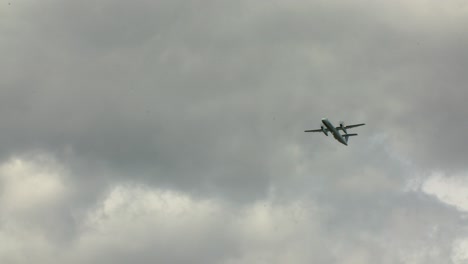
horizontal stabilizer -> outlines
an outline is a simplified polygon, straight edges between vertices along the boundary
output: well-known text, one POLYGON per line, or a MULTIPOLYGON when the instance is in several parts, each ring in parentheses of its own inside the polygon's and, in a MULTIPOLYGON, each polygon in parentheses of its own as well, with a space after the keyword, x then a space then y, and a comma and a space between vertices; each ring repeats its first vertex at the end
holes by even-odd
POLYGON ((351 136, 355 136, 359 135, 356 133, 352 133, 354 134, 343 134, 342 136, 348 137, 351 136))
POLYGON ((316 129, 314 130, 306 130, 303 132, 322 132, 322 129, 316 129))

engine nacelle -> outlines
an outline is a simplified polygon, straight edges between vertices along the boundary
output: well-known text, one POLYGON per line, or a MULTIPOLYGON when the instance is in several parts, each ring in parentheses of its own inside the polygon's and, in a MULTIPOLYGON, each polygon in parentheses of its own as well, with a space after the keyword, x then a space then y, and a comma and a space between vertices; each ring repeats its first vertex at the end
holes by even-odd
POLYGON ((328 136, 328 133, 325 127, 322 125, 321 128, 322 132, 327 136, 328 136))
POLYGON ((345 132, 343 133, 347 134, 346 127, 344 124, 344 122, 340 122, 340 128, 345 132))

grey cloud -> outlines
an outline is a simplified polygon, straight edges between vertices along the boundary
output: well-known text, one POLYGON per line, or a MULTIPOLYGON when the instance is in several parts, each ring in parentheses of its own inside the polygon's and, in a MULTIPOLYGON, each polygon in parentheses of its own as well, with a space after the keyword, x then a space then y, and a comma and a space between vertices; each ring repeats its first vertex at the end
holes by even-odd
MULTIPOLYGON (((320 246, 314 244, 317 254, 315 260, 340 263, 351 252, 364 263, 378 262, 390 251, 382 245, 371 247, 375 239, 386 237, 396 244, 402 240, 414 241, 440 222, 448 238, 424 241, 435 247, 449 243, 464 224, 457 222, 457 214, 432 200, 410 195, 402 191, 409 180, 432 169, 466 171, 463 135, 466 91, 462 88, 467 79, 462 71, 466 66, 466 18, 455 1, 443 4, 434 1, 425 3, 355 1, 351 3, 316 1, 265 2, 257 1, 135 1, 63 2, 62 1, 19 2, 9 7, 0 29, 3 77, 0 81, 1 160, 36 152, 50 153, 68 168, 71 176, 65 182, 75 190, 64 202, 36 217, 59 227, 56 236, 72 240, 80 236, 79 226, 84 216, 109 189, 123 182, 147 184, 152 187, 176 190, 201 198, 213 199, 240 207, 272 195, 277 203, 301 199, 311 200, 332 211, 329 229, 336 229, 328 240, 331 245, 343 243, 336 256, 320 255, 320 246), (319 126, 319 119, 325 115, 334 121, 364 122, 368 125, 355 131, 360 134, 346 149, 325 136, 302 133, 304 129, 319 126), (405 238, 405 228, 392 222, 394 214, 421 209, 431 223, 405 238)), ((410 227, 417 226, 418 215, 409 213, 410 227)), ((438 261, 448 257, 449 248, 442 247, 438 261)), ((387 261, 406 263, 392 254, 387 261)), ((111 252, 102 252, 102 260, 109 260, 111 252)))

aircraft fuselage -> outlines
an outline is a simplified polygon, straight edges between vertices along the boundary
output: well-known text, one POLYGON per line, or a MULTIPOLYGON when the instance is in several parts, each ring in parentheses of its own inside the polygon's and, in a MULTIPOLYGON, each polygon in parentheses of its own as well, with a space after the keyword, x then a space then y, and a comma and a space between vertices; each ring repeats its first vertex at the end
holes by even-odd
POLYGON ((327 118, 324 118, 323 117, 322 122, 328 130, 329 131, 333 134, 334 138, 341 143, 347 146, 347 142, 346 141, 335 127, 331 123, 327 118))

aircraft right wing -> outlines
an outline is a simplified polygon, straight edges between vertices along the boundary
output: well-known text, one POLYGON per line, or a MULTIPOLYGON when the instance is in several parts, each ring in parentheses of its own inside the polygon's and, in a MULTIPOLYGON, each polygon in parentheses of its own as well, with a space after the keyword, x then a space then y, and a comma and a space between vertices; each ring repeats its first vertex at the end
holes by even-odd
POLYGON ((347 129, 348 129, 361 126, 365 125, 365 123, 360 123, 362 124, 348 125, 344 127, 347 129))

